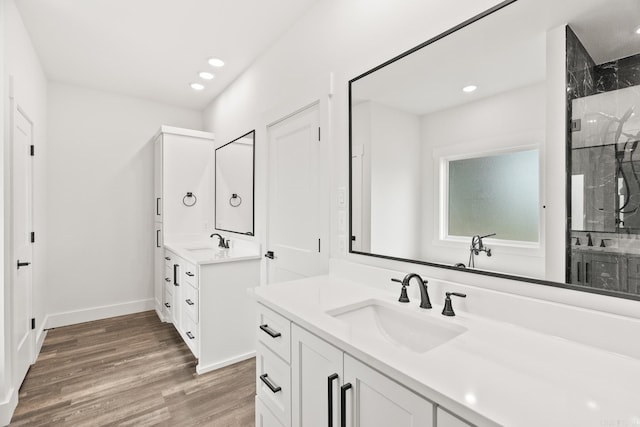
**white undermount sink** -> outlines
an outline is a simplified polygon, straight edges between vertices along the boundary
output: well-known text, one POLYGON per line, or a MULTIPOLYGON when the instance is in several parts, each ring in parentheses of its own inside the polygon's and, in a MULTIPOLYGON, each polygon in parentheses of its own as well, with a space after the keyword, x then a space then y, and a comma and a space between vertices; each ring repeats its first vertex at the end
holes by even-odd
POLYGON ((424 313, 408 311, 396 305, 380 300, 367 300, 357 303, 331 310, 326 313, 331 316, 349 324, 354 331, 360 330, 365 333, 373 333, 393 344, 418 353, 423 353, 449 341, 466 331, 465 327, 444 320, 434 319, 424 313))
POLYGON ((198 256, 213 256, 219 252, 221 250, 216 247, 206 246, 201 246, 197 247, 189 247, 185 248, 185 249, 193 254, 193 255, 198 256))

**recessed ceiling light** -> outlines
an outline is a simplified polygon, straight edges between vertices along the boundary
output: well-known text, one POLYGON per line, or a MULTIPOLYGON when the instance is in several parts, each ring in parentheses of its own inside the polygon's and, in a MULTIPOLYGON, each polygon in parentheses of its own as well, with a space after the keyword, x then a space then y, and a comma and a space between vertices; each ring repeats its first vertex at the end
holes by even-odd
POLYGON ((204 85, 203 85, 199 83, 191 83, 190 86, 193 89, 199 91, 203 90, 205 88, 204 85))
POLYGON ((214 76, 212 73, 206 72, 205 73, 204 71, 199 73, 199 77, 206 80, 210 80, 214 78, 214 76))
POLYGON ((225 62, 220 59, 216 58, 212 58, 208 60, 208 62, 209 64, 214 67, 220 67, 224 66, 225 62))
POLYGON ((463 92, 468 93, 474 92, 477 88, 477 86, 473 85, 469 85, 462 88, 463 92))

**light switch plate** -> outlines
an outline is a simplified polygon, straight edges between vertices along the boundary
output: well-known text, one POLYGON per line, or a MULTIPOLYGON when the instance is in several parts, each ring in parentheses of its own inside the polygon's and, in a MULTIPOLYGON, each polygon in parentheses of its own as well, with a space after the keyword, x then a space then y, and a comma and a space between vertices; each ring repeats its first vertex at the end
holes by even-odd
POLYGON ((346 188, 344 187, 339 187, 338 190, 338 197, 337 195, 338 203, 338 207, 341 208, 346 208, 346 188))
POLYGON ((338 233, 341 234, 345 234, 346 232, 346 211, 340 211, 338 214, 338 233))

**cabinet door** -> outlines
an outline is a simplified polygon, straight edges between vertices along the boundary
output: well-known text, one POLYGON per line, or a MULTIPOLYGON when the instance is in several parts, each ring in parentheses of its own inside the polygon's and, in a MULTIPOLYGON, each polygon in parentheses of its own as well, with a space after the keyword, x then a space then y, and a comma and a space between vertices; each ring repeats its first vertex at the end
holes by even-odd
POLYGON ((162 136, 159 136, 154 143, 154 204, 154 215, 155 221, 162 221, 162 178, 163 174, 162 159, 162 136))
POLYGON ((256 396, 255 401, 255 427, 283 427, 281 423, 278 420, 262 402, 258 396, 256 396))
POLYGON ((590 262, 585 263, 586 271, 586 275, 589 285, 596 288, 619 291, 626 291, 626 289, 622 289, 622 282, 620 279, 620 267, 619 262, 620 258, 616 255, 598 254, 592 254, 590 262))
POLYGON ((347 421, 346 426, 371 427, 433 427, 434 407, 432 403, 346 354, 344 354, 344 384, 341 398, 345 398, 345 407, 341 409, 347 421))
POLYGON ((154 257, 154 292, 156 303, 156 310, 161 313, 164 313, 164 288, 165 268, 164 249, 162 240, 163 230, 162 223, 156 222, 155 225, 155 234, 154 257))
POLYGON ((292 406, 292 425, 304 427, 313 426, 339 426, 339 397, 342 378, 343 352, 319 338, 307 332, 296 325, 292 325, 291 353, 292 406))
POLYGON ((437 427, 472 427, 472 425, 465 422, 446 411, 441 408, 437 408, 437 427))

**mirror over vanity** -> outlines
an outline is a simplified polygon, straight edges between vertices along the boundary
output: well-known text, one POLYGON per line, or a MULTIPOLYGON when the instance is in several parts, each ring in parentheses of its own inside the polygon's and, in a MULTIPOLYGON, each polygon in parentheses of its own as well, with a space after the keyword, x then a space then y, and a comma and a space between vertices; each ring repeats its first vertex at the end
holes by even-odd
POLYGON ((255 136, 255 129, 215 149, 215 230, 225 231, 248 235, 254 235, 254 180, 255 158, 254 150, 255 136))
POLYGON ((434 266, 640 300, 640 135, 640 3, 636 0, 510 0, 352 79, 349 83, 350 119, 350 253, 408 261, 434 266), (549 268, 550 254, 558 254, 563 268, 549 268), (548 204, 562 208, 563 216, 549 214, 548 204), (562 226, 564 233, 550 233, 554 226, 562 226), (557 152, 566 157, 559 163, 557 152))

